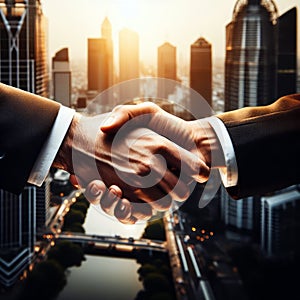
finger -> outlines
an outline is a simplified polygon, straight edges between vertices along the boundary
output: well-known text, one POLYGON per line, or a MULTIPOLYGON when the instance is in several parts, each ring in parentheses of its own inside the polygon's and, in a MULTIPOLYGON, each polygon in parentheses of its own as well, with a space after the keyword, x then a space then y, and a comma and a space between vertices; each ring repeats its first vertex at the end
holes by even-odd
POLYGON ((110 186, 107 192, 102 198, 100 202, 100 205, 103 211, 109 215, 113 216, 115 208, 119 201, 122 197, 122 192, 120 188, 117 186, 113 185, 111 186, 110 186))
POLYGON ((164 138, 164 144, 160 148, 160 153, 166 160, 169 169, 173 169, 173 174, 177 172, 175 170, 179 170, 177 171, 185 175, 180 177, 184 183, 189 184, 190 182, 190 178, 192 178, 198 182, 203 182, 207 181, 209 174, 209 168, 204 161, 194 154, 188 151, 168 140, 164 138))
POLYGON ((130 202, 126 199, 121 199, 116 206, 114 212, 115 217, 122 223, 125 224, 133 224, 137 221, 135 217, 132 216, 132 207, 130 202))
POLYGON ((105 185, 102 181, 98 180, 92 180, 87 186, 85 190, 84 194, 86 198, 91 204, 95 205, 99 205, 101 201, 101 200, 106 193, 107 189, 105 185))
POLYGON ((152 207, 149 204, 142 201, 138 202, 133 202, 131 203, 132 209, 132 216, 136 218, 138 220, 148 220, 152 217, 153 213, 152 207))
POLYGON ((164 177, 162 179, 159 184, 160 188, 167 192, 168 194, 172 199, 173 200, 180 201, 180 202, 184 201, 188 198, 190 194, 190 190, 187 184, 186 184, 180 179, 178 177, 168 170, 165 173, 164 177))
MULTIPOLYGON (((107 119, 101 127, 101 130, 106 133, 114 133, 120 128, 127 122, 132 119, 138 116, 145 115, 153 114, 161 110, 157 105, 151 102, 146 102, 136 105, 122 105, 115 108, 107 119)), ((148 124, 149 118, 144 119, 139 119, 140 126, 148 124)))
POLYGON ((161 189, 155 186, 155 187, 136 189, 135 194, 137 198, 142 200, 149 204, 152 209, 158 211, 166 211, 170 208, 172 204, 172 200, 171 196, 162 191, 161 189))

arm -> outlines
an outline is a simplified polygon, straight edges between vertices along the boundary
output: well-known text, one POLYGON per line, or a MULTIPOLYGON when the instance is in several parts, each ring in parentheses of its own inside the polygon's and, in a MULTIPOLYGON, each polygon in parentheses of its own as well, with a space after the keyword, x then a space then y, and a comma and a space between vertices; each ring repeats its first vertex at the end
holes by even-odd
POLYGON ((236 199, 252 195, 257 195, 274 191, 300 182, 300 95, 290 95, 281 98, 274 103, 270 105, 262 107, 248 107, 218 115, 225 125, 231 138, 235 152, 238 169, 238 183, 235 187, 231 187, 227 189, 231 196, 236 199))
POLYGON ((55 102, 20 90, 0 83, 0 109, 1 113, 0 120, 0 151, 2 159, 0 159, 0 187, 11 192, 17 193, 21 192, 26 183, 35 161, 42 147, 48 136, 60 108, 59 104, 55 102))
MULTIPOLYGON (((119 107, 114 110, 109 123, 101 128, 105 133, 112 133, 128 121, 142 115, 149 116, 136 122, 136 126, 144 126, 164 135, 177 143, 182 143, 188 135, 194 142, 207 165, 211 165, 211 154, 214 148, 217 155, 217 160, 215 159, 214 167, 218 167, 230 169, 233 165, 237 164, 237 175, 233 174, 235 183, 225 186, 232 197, 236 199, 270 192, 300 182, 300 138, 300 95, 291 95, 281 98, 270 106, 245 108, 210 117, 224 121, 217 126, 211 122, 210 118, 187 122, 167 113, 152 103, 148 103, 132 106, 127 105, 119 107), (231 165, 219 163, 219 158, 226 158, 228 154, 233 157, 231 165), (224 126, 229 139, 220 138, 224 126), (227 153, 225 148, 230 149, 227 153)), ((189 150, 184 144, 180 145, 189 150)))

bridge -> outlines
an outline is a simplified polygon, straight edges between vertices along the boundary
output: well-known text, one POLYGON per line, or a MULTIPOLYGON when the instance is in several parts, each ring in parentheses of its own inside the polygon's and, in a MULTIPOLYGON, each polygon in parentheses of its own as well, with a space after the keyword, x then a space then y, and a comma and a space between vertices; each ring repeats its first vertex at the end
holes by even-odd
POLYGON ((143 239, 135 239, 131 237, 127 238, 122 237, 117 235, 113 236, 99 235, 84 234, 71 232, 63 232, 60 234, 54 234, 50 239, 54 241, 64 240, 76 243, 80 243, 84 248, 86 254, 96 255, 111 256, 125 258, 136 258, 138 253, 147 253, 152 256, 155 253, 167 253, 166 242, 161 241, 157 240, 143 239))

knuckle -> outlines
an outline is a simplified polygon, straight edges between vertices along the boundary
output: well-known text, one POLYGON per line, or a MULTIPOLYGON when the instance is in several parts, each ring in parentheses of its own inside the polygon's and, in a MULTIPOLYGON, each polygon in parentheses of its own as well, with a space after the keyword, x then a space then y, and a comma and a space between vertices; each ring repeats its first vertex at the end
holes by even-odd
POLYGON ((152 168, 152 164, 151 161, 147 160, 144 161, 138 165, 136 172, 137 175, 142 177, 145 176, 149 175, 149 172, 150 174, 152 168))
POLYGON ((116 112, 121 110, 121 108, 122 110, 124 106, 122 105, 118 105, 113 108, 112 112, 116 112))

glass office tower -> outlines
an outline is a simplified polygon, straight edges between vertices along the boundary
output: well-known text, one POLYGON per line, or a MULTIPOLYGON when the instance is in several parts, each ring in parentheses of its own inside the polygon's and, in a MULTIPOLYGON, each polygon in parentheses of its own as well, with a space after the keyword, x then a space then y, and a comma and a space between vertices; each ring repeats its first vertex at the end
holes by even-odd
POLYGON ((278 22, 278 55, 277 78, 277 98, 288 94, 292 94, 297 92, 297 13, 296 6, 279 17, 278 22))
POLYGON ((0 41, 1 45, 0 50, 0 82, 46 97, 49 95, 49 81, 47 59, 46 26, 46 20, 43 14, 40 0, 0 0, 0 41))
POLYGON ((276 6, 273 1, 259 0, 238 0, 234 9, 232 21, 226 26, 226 51, 225 74, 225 109, 226 111, 248 106, 264 105, 273 102, 277 96, 276 85, 276 66, 277 62, 276 31, 276 26, 278 14, 276 6))
MULTIPOLYGON (((225 110, 227 111, 249 106, 258 106, 272 103, 281 96, 296 92, 296 30, 297 18, 296 7, 279 16, 275 1, 269 0, 238 0, 234 8, 232 21, 226 26, 226 49, 225 72, 225 110)), ((232 200, 225 191, 222 198, 223 212, 223 218, 226 224, 242 229, 249 230, 259 233, 259 224, 264 221, 260 220, 259 207, 260 200, 250 197, 238 201, 232 200)))
MULTIPOLYGON (((46 21, 42 11, 41 2, 38 0, 0 0, 0 82, 46 97, 49 97, 49 83, 47 58, 46 27, 46 21)), ((22 194, 16 195, 0 190, 0 287, 4 286, 8 287, 14 284, 30 262, 33 254, 33 247, 35 242, 37 229, 45 226, 49 211, 49 198, 46 197, 45 184, 40 188, 33 186, 26 186, 22 194)))

